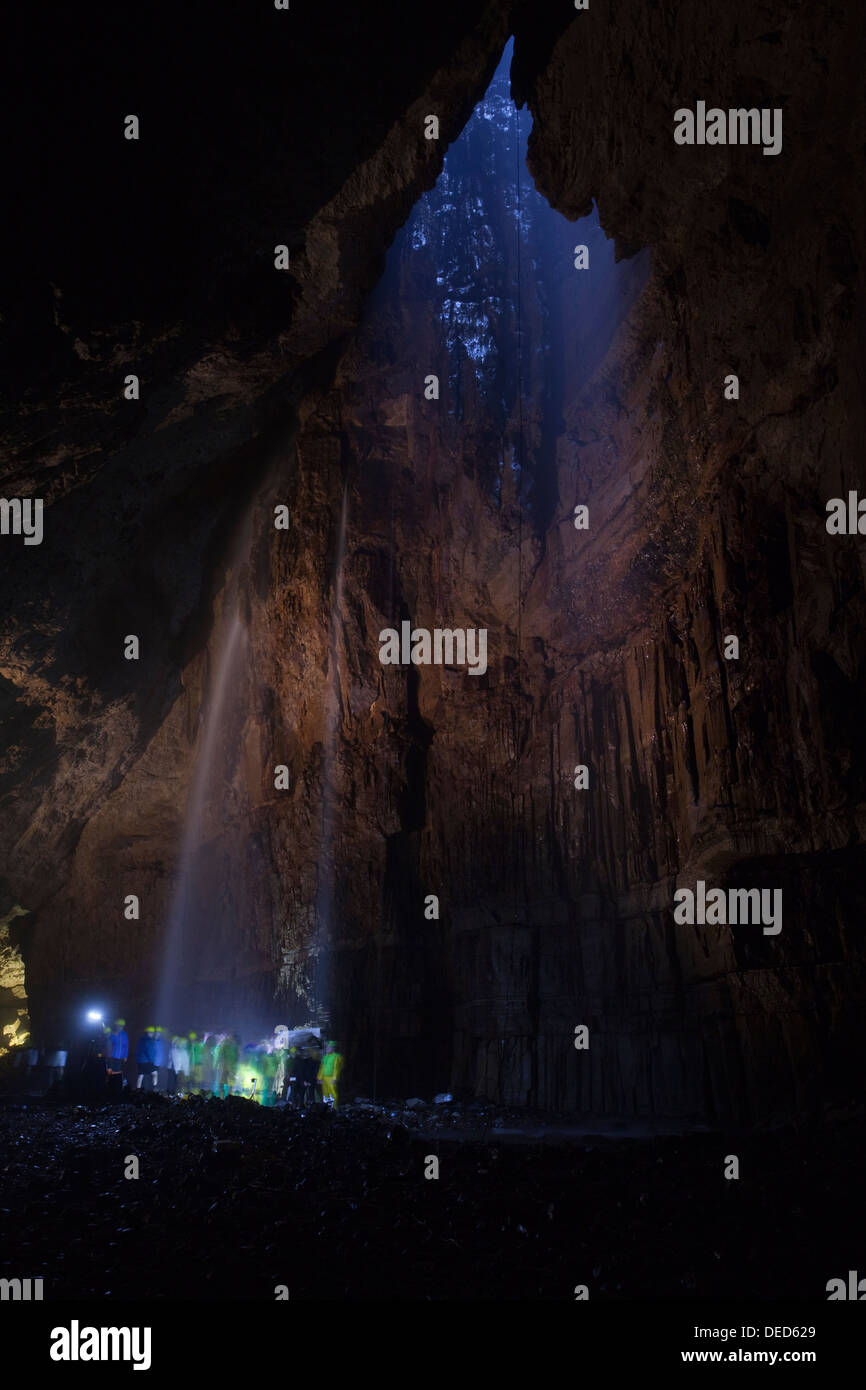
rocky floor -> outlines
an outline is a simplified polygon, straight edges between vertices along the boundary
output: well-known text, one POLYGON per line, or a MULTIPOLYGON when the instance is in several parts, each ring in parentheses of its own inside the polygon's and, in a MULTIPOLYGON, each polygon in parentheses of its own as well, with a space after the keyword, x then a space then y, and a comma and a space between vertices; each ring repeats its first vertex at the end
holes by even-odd
POLYGON ((736 1136, 711 1134, 625 1138, 540 1134, 539 1118, 495 1113, 488 1107, 354 1107, 336 1116, 318 1106, 305 1115, 288 1109, 265 1110, 245 1100, 170 1102, 160 1095, 86 1106, 11 1095, 0 1101, 0 1271, 3 1277, 44 1277, 45 1298, 271 1299, 281 1283, 295 1299, 573 1299, 575 1285, 587 1284, 591 1299, 826 1298, 825 1282, 863 1264, 862 1122, 849 1118, 815 1131, 736 1136), (729 1153, 739 1156, 740 1179, 724 1180, 724 1161, 729 1153), (124 1178, 129 1154, 139 1157, 139 1178, 124 1178), (439 1179, 424 1178, 431 1153, 439 1156, 439 1179), (513 1132, 522 1126, 531 1132, 521 1144, 513 1132), (428 1138, 434 1125, 449 1137, 428 1138))

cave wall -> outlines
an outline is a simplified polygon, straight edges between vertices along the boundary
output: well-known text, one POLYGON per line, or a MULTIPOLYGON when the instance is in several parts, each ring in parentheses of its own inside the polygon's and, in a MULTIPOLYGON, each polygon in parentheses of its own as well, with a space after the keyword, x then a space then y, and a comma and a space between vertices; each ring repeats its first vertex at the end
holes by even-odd
MULTIPOLYGON (((235 692, 201 848, 200 917, 210 948, 202 1001, 299 1009, 323 997, 349 1050, 355 1089, 465 1088, 501 1101, 610 1114, 663 1114, 747 1123, 818 1111, 851 1096, 863 1021, 861 692, 864 585, 857 538, 827 535, 824 502, 856 486, 862 423, 862 320, 855 315, 863 220, 852 178, 862 126, 856 15, 791 4, 620 4, 550 21, 515 8, 514 91, 533 116, 529 166, 540 192, 568 219, 597 211, 635 283, 607 308, 613 327, 602 358, 568 363, 554 411, 528 407, 522 428, 484 403, 464 363, 461 416, 424 401, 418 379, 445 351, 417 263, 404 257, 396 300, 377 294, 354 332, 390 239, 442 161, 416 137, 420 116, 437 109, 451 140, 488 84, 510 25, 506 6, 470 7, 429 60, 406 58, 405 87, 380 98, 381 121, 328 131, 330 184, 311 191, 298 262, 282 300, 252 277, 233 298, 228 332, 213 301, 148 338, 155 380, 173 363, 173 381, 122 441, 107 429, 94 382, 117 357, 76 354, 75 425, 37 394, 16 428, 20 464, 5 489, 44 488, 59 538, 11 570, 2 666, 9 740, 3 786, 3 872, 35 919, 27 984, 43 1030, 69 991, 110 987, 146 1011, 179 834, 231 565, 242 565, 251 671, 235 692), (488 628, 488 675, 381 667, 376 634, 406 616, 421 624, 488 628), (673 110, 696 102, 783 108, 784 152, 674 145, 673 110), (716 885, 782 887, 783 932, 675 925, 672 893, 701 877, 716 885), (154 654, 130 693, 109 641, 141 623, 154 654), (148 903, 146 920, 130 931, 110 901, 118 882, 148 903), (233 557, 231 537, 255 490, 250 553, 233 557), (95 515, 140 564, 92 547, 95 515), (345 485, 346 547, 335 623, 335 555, 345 485), (268 516, 274 499, 291 505, 293 529, 275 540, 268 516), (498 458, 524 440, 520 481, 498 458), (290 766, 290 792, 273 791, 273 763, 290 766), (590 505, 590 531, 572 528, 574 503, 590 505), (590 791, 573 789, 576 763, 591 766, 590 791), (740 636, 739 660, 723 659, 723 634, 740 636), (723 400, 726 373, 739 374, 740 400, 723 400), (425 894, 440 895, 440 921, 424 919, 425 894), (588 1053, 571 1046, 578 1023, 591 1027, 588 1053), (45 464, 45 418, 60 442, 45 464)), ((575 350, 566 314, 557 327, 563 355, 575 350)), ((245 259, 232 244, 223 251, 227 274, 245 259)), ((386 71, 370 41, 366 72, 386 71)))
MULTIPOLYGON (((862 951, 857 942, 862 789, 857 710, 864 674, 856 637, 863 619, 862 565, 847 541, 826 534, 823 503, 857 481, 839 462, 857 456, 859 346, 853 296, 860 228, 843 173, 854 155, 848 108, 824 124, 826 72, 850 73, 851 33, 786 11, 786 27, 769 37, 721 23, 698 66, 689 56, 695 33, 647 32, 573 26, 554 44, 545 73, 531 88, 531 169, 553 205, 573 215, 597 207, 621 250, 651 249, 653 270, 639 301, 624 299, 617 331, 602 363, 564 376, 580 383, 535 467, 556 459, 553 516, 540 526, 527 497, 496 509, 483 474, 497 438, 477 400, 455 427, 420 398, 418 365, 442 357, 442 320, 425 321, 421 250, 407 258, 402 286, 300 434, 300 459, 342 454, 352 485, 342 760, 351 789, 344 840, 365 846, 358 868, 334 861, 354 952, 365 923, 374 923, 376 1016, 396 1055, 417 1057, 451 1025, 453 1084, 501 1100, 602 1113, 675 1114, 742 1122, 820 1111, 854 1095, 864 993, 862 951), (423 625, 486 626, 494 653, 483 696, 471 677, 422 667, 414 677, 376 668, 375 633, 405 616, 423 625), (705 94, 712 101, 783 106, 786 150, 775 162, 752 150, 689 151, 669 140, 672 110, 705 94), (673 892, 702 878, 710 885, 782 888, 785 927, 770 939, 757 928, 681 927, 672 922, 673 892), (575 114, 565 95, 580 91, 580 111, 605 114, 575 154, 575 114), (386 909, 396 853, 405 885, 396 922, 386 909), (583 1021, 594 1039, 586 1065, 576 1064, 570 1039, 583 1021), (790 70, 803 62, 802 107, 788 121, 790 70), (576 536, 569 515, 576 500, 591 506, 590 533, 576 536), (442 894, 444 926, 423 920, 423 894, 442 894), (590 764, 593 794, 574 792, 572 769, 590 764), (636 83, 634 53, 666 55, 636 83), (740 401, 722 398, 727 372, 740 375, 740 401), (723 636, 739 635, 740 659, 724 660, 723 636), (424 986, 432 958, 439 990, 424 986)), ((352 1019, 358 984, 340 958, 334 979, 350 979, 343 1012, 352 1019)), ((295 695, 280 699, 290 719, 295 695)))
POLYGON ((859 912, 863 783, 856 715, 862 693, 863 569, 857 539, 827 535, 825 501, 856 486, 862 419, 862 317, 855 313, 863 202, 846 178, 864 115, 853 67, 861 32, 855 15, 782 5, 702 14, 701 7, 650 6, 609 12, 597 25, 567 30, 529 94, 534 123, 529 162, 541 190, 563 211, 582 212, 595 197, 603 225, 622 249, 651 246, 654 271, 643 302, 629 325, 636 351, 612 383, 619 397, 600 414, 597 401, 576 399, 568 419, 590 445, 577 456, 583 490, 602 523, 579 552, 564 529, 555 533, 533 587, 539 623, 551 619, 552 699, 562 702, 560 756, 567 765, 589 747, 600 761, 604 794, 567 803, 553 813, 594 866, 603 900, 614 905, 621 945, 615 993, 630 999, 628 1033, 642 1035, 637 1105, 670 1105, 672 1085, 709 1115, 750 1119, 807 1110, 857 1094, 853 1063, 863 1007, 863 961, 855 925, 859 912), (672 889, 701 879, 720 884, 781 886, 785 916, 782 934, 670 926, 672 889), (747 148, 690 149, 669 139, 671 112, 697 102, 780 107, 784 113, 784 151, 773 158, 747 148), (574 158, 575 117, 562 95, 580 70, 579 161, 574 158), (740 401, 724 401, 721 381, 729 371, 740 375, 740 401), (722 635, 740 635, 740 660, 723 659, 722 635), (661 995, 662 1015, 647 1019, 646 996, 661 995), (553 592, 569 597, 551 609, 553 592))

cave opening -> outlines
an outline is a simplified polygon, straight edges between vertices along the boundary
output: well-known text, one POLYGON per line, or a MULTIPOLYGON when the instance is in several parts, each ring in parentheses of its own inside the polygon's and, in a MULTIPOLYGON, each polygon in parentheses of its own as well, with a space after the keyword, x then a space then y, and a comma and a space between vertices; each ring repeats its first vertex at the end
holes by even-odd
POLYGON ((649 252, 617 262, 613 242, 604 234, 595 205, 590 215, 571 223, 539 193, 526 165, 532 115, 513 100, 510 88, 514 43, 510 38, 487 90, 461 133, 448 150, 434 187, 421 197, 388 251, 385 270, 366 307, 359 337, 371 361, 392 374, 405 364, 428 363, 443 411, 453 428, 437 442, 460 451, 467 476, 477 475, 499 510, 511 498, 542 543, 558 508, 571 500, 558 494, 556 448, 568 447, 575 494, 580 492, 579 446, 566 424, 567 407, 606 357, 614 334, 648 279, 649 252))

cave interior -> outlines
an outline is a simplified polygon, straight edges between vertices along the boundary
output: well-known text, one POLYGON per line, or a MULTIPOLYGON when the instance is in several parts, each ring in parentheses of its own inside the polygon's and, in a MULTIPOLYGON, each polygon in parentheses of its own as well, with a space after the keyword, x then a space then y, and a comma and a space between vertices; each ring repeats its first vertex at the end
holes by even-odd
POLYGON ((258 11, 239 26, 229 7, 147 8, 131 55, 121 28, 67 12, 36 40, 37 14, 15 16, 17 43, 40 57, 14 74, 7 94, 28 137, 11 149, 10 278, 2 294, 13 409, 4 426, 4 497, 44 498, 43 543, 3 535, 0 685, 0 1005, 3 1045, 61 1046, 93 1000, 131 1023, 262 1032, 319 1020, 342 1042, 351 1092, 376 1097, 452 1093, 514 1107, 628 1122, 760 1126, 836 1114, 861 1097, 866 889, 864 567, 857 536, 829 533, 825 504, 858 488, 862 444, 862 192, 854 179, 863 102, 853 7, 624 3, 615 12, 471 0, 426 21, 391 0, 363 9, 339 0, 324 27, 310 10, 258 11), (704 100, 784 111, 784 148, 679 146, 670 136, 674 110, 704 100), (383 664, 381 633, 403 626, 486 634, 485 664, 383 664), (696 888, 781 892, 782 925, 675 920, 675 893, 696 888), (124 113, 140 114, 141 138, 123 139, 124 113))

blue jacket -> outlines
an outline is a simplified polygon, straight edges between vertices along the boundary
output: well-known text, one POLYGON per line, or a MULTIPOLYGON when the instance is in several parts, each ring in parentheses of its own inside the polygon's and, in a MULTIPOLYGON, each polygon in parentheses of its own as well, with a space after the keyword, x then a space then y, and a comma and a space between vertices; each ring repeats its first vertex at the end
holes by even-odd
POLYGON ((111 1033, 109 1039, 112 1060, 127 1060, 129 1053, 128 1035, 124 1029, 111 1033))
POLYGON ((136 1051, 136 1062, 141 1065, 154 1064, 154 1047, 155 1039, 149 1035, 145 1033, 138 1040, 136 1051))
POLYGON ((167 1050, 165 1039, 162 1035, 158 1035, 153 1038, 151 1045, 152 1050, 151 1059, 155 1067, 162 1067, 166 1064, 167 1050))

